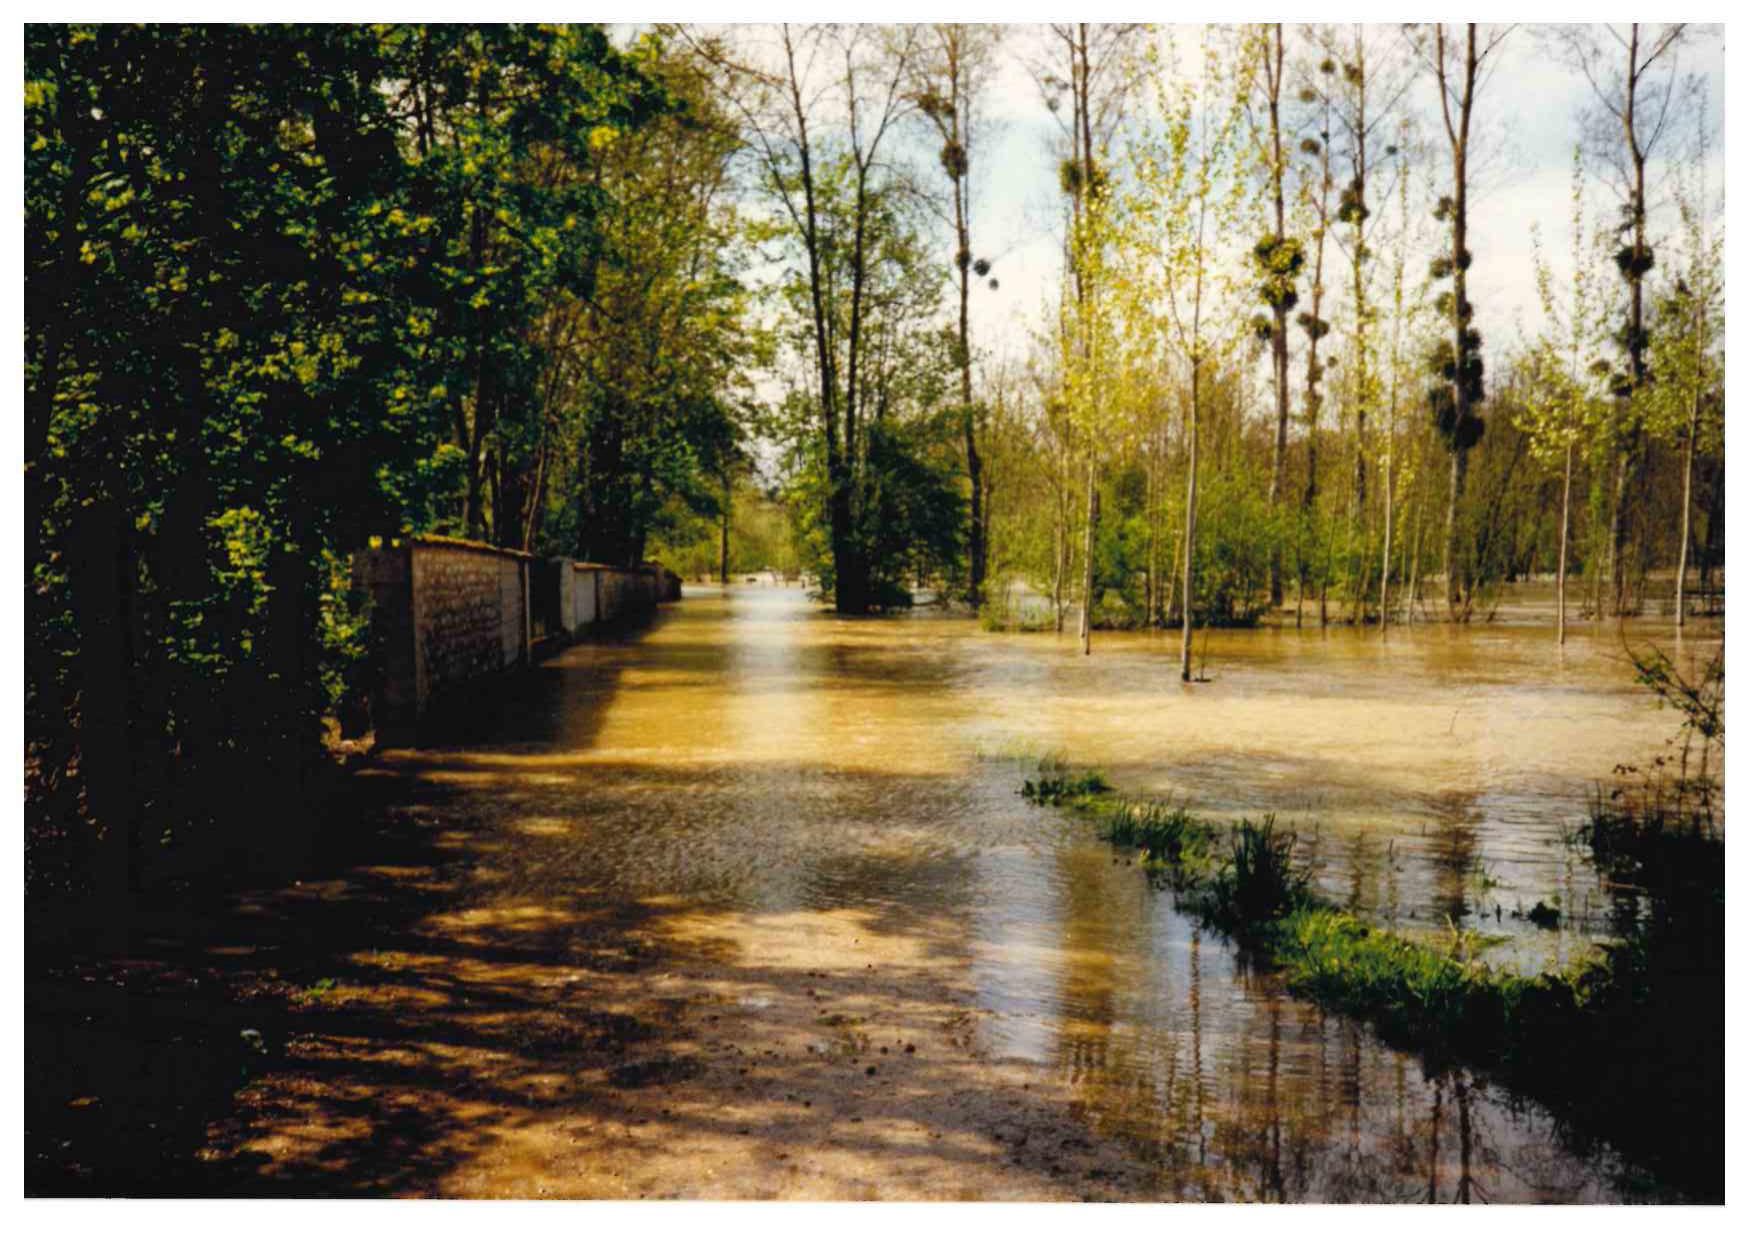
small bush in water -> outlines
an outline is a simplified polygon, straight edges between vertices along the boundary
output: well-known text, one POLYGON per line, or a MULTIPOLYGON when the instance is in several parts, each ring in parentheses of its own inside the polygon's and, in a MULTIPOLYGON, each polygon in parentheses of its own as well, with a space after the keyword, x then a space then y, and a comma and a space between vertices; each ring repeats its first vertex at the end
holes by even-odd
POLYGON ((1243 819, 1233 832, 1230 855, 1213 880, 1211 894, 1215 919, 1231 927, 1276 920, 1307 901, 1308 883, 1292 862, 1292 852, 1296 839, 1292 833, 1277 830, 1272 815, 1258 825, 1243 819))
POLYGON ((1143 849, 1148 863, 1166 866, 1179 873, 1215 835, 1211 825, 1196 818, 1181 807, 1150 801, 1121 803, 1108 812, 1103 822, 1103 833, 1112 843, 1143 849))
POLYGON ((1077 774, 1041 769, 1036 780, 1028 779, 1023 784, 1021 794, 1025 799, 1035 804, 1055 806, 1108 791, 1111 787, 1100 772, 1092 771, 1077 774))

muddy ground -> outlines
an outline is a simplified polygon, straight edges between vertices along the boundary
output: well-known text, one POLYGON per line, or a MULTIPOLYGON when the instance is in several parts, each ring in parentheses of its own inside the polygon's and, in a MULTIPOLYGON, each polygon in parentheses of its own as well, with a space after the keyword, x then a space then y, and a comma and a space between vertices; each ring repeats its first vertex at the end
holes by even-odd
POLYGON ((27 937, 26 1190, 29 1195, 1071 1200, 1148 1197, 1143 1170, 1082 1122, 1053 1074, 1030 1062, 997 1060, 978 1048, 979 1013, 952 980, 964 975, 935 942, 848 913, 675 916, 659 902, 603 902, 597 892, 521 904, 495 881, 500 827, 432 815, 430 789, 410 794, 419 770, 389 766, 359 775, 358 818, 302 877, 227 898, 167 894, 144 904, 125 954, 109 956, 65 917, 35 908, 27 937))

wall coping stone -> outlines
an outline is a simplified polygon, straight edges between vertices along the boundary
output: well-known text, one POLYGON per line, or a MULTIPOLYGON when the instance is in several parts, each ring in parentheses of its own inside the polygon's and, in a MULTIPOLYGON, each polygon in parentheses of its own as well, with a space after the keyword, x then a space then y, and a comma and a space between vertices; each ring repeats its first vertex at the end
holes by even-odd
POLYGON ((484 553, 517 560, 533 560, 537 558, 533 554, 514 549, 500 547, 480 541, 432 534, 404 535, 383 539, 384 548, 425 546, 429 547, 462 550, 484 553))
POLYGON ((646 575, 651 575, 661 571, 660 566, 655 564, 646 564, 634 566, 617 565, 597 562, 572 561, 572 568, 579 571, 611 571, 625 573, 636 573, 646 575))

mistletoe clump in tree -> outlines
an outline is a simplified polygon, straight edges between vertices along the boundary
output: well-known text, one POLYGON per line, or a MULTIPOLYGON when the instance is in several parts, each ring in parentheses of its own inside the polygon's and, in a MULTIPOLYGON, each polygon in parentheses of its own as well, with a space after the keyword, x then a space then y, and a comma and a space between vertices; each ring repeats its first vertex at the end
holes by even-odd
MULTIPOLYGON (((1252 249, 1251 260, 1257 279, 1256 294, 1269 313, 1255 315, 1251 324, 1257 340, 1269 347, 1275 373, 1277 410, 1276 439, 1269 495, 1271 512, 1279 502, 1286 438, 1287 402, 1288 316, 1298 303, 1297 281, 1305 260, 1304 248, 1298 239, 1271 232, 1260 239, 1252 249)), ((1270 555, 1270 603, 1277 606, 1281 599, 1281 559, 1278 545, 1270 555)))
MULTIPOLYGON (((1484 398, 1484 365, 1481 355, 1482 336, 1473 326, 1473 305, 1466 299, 1464 277, 1471 263, 1471 253, 1464 248, 1433 259, 1429 273, 1434 280, 1451 280, 1452 287, 1441 292, 1434 301, 1438 313, 1452 324, 1452 331, 1438 340, 1429 357, 1429 366, 1438 380, 1428 391, 1428 403, 1434 426, 1452 459, 1449 524, 1454 528, 1455 511, 1463 493, 1470 450, 1482 439, 1486 422, 1475 410, 1484 398)), ((1434 213, 1441 222, 1451 218, 1452 199, 1441 197, 1434 213)), ((1456 597, 1458 564, 1446 563, 1452 598, 1456 597)), ((1466 577, 1461 584, 1466 598, 1470 584, 1466 577)))
MULTIPOLYGON (((1256 290, 1259 299, 1277 319, 1283 320, 1298 304, 1297 280, 1305 260, 1303 246, 1297 238, 1279 236, 1271 233, 1261 238, 1252 249, 1253 269, 1258 278, 1256 290)), ((1264 341, 1273 341, 1277 330, 1267 317, 1259 315, 1254 322, 1257 336, 1264 341)))

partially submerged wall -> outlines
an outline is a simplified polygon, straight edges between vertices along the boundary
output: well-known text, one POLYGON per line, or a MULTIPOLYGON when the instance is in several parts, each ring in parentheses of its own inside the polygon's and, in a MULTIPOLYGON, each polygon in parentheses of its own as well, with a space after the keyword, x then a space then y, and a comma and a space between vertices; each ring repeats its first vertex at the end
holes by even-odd
POLYGON ((372 716, 379 738, 392 742, 408 740, 434 704, 453 700, 464 687, 528 664, 536 654, 607 628, 645 620, 660 602, 679 598, 679 577, 657 564, 626 568, 560 560, 540 561, 522 553, 459 540, 421 536, 367 549, 354 557, 354 580, 373 597, 372 630, 380 678, 372 697, 372 716))
POLYGON ((553 614, 558 617, 562 636, 574 641, 608 626, 640 622, 649 616, 660 602, 680 599, 680 582, 678 576, 657 563, 628 568, 587 562, 548 561, 552 576, 542 583, 553 614))

